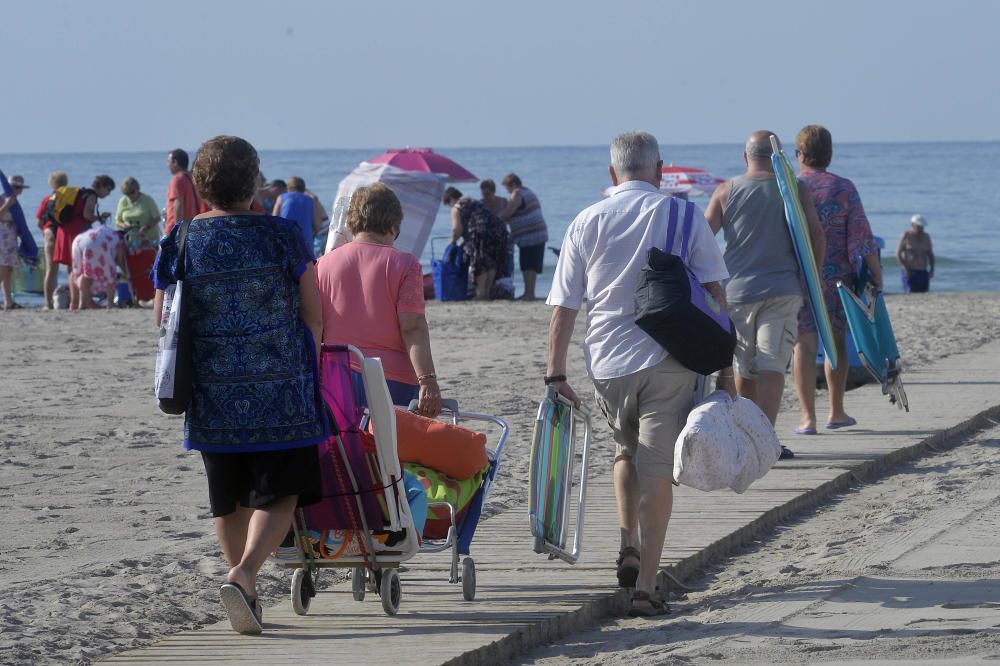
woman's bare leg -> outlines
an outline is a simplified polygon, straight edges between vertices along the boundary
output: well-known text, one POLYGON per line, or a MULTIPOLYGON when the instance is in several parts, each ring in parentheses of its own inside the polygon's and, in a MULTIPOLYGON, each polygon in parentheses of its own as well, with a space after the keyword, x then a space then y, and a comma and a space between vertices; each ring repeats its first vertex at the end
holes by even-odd
POLYGON ((254 510, 248 524, 244 550, 239 563, 232 567, 228 574, 227 579, 238 584, 250 595, 257 597, 256 582, 258 570, 270 554, 281 544, 289 529, 297 502, 297 496, 290 496, 279 499, 264 507, 254 510))
POLYGON ((43 291, 44 295, 44 309, 49 310, 54 308, 53 298, 56 286, 58 271, 58 265, 53 263, 53 259, 55 240, 55 231, 48 227, 44 232, 44 243, 45 271, 43 291))
POLYGON ((91 292, 93 279, 85 276, 80 278, 80 283, 77 289, 77 309, 97 308, 97 306, 93 299, 91 292))
POLYGON ((816 388, 816 357, 818 350, 818 341, 816 333, 804 333, 800 332, 794 349, 793 360, 793 376, 800 405, 801 414, 800 421, 800 428, 816 428, 815 392, 816 388))
POLYGON ((496 268, 483 272, 476 276, 476 300, 490 300, 495 279, 496 273, 496 268))
POLYGON ((846 386, 850 365, 847 355, 846 335, 844 331, 834 331, 834 337, 839 361, 836 369, 831 369, 828 360, 825 364, 825 373, 829 390, 830 404, 830 411, 827 423, 846 423, 850 418, 844 407, 844 398, 846 390, 846 386))
POLYGON ((2 288, 5 308, 10 309, 14 303, 12 289, 12 283, 13 267, 9 266, 2 266, 0 269, 0 288, 2 288))

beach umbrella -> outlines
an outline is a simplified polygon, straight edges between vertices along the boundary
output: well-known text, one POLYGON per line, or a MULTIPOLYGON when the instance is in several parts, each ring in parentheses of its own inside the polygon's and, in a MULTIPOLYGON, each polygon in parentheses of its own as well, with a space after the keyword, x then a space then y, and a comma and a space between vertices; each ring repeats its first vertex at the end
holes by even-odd
POLYGON ((445 156, 435 152, 430 148, 407 148, 401 149, 391 149, 380 155, 366 161, 373 164, 387 164, 406 171, 442 174, 447 175, 450 182, 474 182, 478 180, 476 176, 457 163, 445 156))
MULTIPOLYGON (((660 188, 661 192, 672 195, 679 194, 685 194, 689 196, 710 196, 718 185, 726 182, 705 170, 692 167, 668 165, 662 168, 660 188)), ((603 193, 606 197, 610 195, 613 188, 609 187, 603 193)))

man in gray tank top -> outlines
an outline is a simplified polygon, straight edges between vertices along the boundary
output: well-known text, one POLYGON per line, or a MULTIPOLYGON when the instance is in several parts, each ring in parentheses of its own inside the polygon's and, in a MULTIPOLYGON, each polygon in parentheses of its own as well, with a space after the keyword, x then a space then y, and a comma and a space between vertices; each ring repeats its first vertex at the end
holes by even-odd
MULTIPOLYGON (((771 162, 770 131, 760 130, 750 135, 744 150, 745 173, 719 186, 713 194, 705 214, 713 233, 722 230, 726 246, 724 258, 731 277, 725 286, 730 315, 737 330, 738 342, 734 364, 735 381, 739 395, 754 401, 774 424, 779 410, 786 373, 797 337, 797 316, 803 300, 798 264, 785 218, 784 207, 771 162)), ((810 225, 812 240, 817 257, 822 258, 825 241, 808 188, 800 188, 800 199, 810 225)), ((793 458, 793 453, 783 446, 782 458, 793 458)))

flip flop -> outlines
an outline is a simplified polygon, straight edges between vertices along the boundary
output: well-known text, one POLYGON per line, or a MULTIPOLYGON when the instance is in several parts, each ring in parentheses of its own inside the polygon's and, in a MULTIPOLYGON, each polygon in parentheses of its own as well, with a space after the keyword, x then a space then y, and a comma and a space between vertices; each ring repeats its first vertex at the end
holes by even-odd
POLYGON ((241 634, 250 635, 260 634, 262 630, 261 611, 259 601, 249 596, 239 584, 232 581, 228 581, 220 587, 220 597, 227 611, 233 630, 241 634))
POLYGON ((648 593, 640 591, 635 591, 632 596, 630 609, 627 614, 631 617, 653 617, 662 616, 670 614, 670 607, 665 603, 654 598, 648 593))
POLYGON ((857 424, 857 421, 853 417, 849 417, 847 421, 839 423, 827 423, 825 426, 826 429, 833 430, 841 428, 853 426, 857 424))
POLYGON ((796 427, 794 431, 796 434, 803 435, 817 435, 817 432, 816 428, 808 427, 796 427))
POLYGON ((638 565, 631 565, 625 566, 623 563, 626 557, 630 557, 639 560, 640 556, 639 550, 630 546, 628 546, 621 549, 617 563, 617 577, 620 587, 629 588, 634 588, 639 573, 639 569, 638 565))

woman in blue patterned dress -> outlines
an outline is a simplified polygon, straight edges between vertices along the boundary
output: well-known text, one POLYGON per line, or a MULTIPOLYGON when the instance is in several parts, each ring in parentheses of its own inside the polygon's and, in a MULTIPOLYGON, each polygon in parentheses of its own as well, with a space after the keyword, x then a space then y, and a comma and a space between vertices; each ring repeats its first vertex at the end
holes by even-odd
MULTIPOLYGON (((211 204, 211 210, 195 217, 187 226, 184 297, 193 335, 193 397, 185 416, 184 447, 202 452, 208 479, 210 501, 218 537, 230 569, 220 592, 234 631, 259 634, 262 626, 256 587, 257 571, 288 531, 294 508, 318 501, 321 489, 316 446, 328 435, 317 379, 318 346, 322 337, 322 313, 313 257, 294 222, 250 211, 259 172, 258 154, 247 141, 222 135, 202 144, 191 173, 200 197, 211 204)), ((183 225, 178 223, 162 241, 154 272, 158 326, 165 288, 176 280, 179 233, 183 225)))

